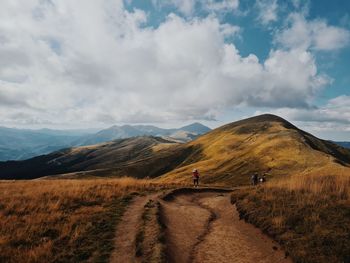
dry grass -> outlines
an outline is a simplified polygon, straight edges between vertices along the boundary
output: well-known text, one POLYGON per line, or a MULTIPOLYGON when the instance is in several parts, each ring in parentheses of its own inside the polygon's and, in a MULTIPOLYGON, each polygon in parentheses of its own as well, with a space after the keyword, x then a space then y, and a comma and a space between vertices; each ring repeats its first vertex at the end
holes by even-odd
POLYGON ((296 262, 320 263, 325 262, 350 262, 350 176, 341 176, 337 175, 331 176, 295 176, 288 179, 283 179, 270 182, 264 186, 253 189, 248 189, 239 191, 233 194, 233 200, 236 204, 241 216, 249 222, 254 224, 262 229, 278 241, 283 244, 294 260, 296 262))
POLYGON ((107 261, 110 252, 113 248, 112 243, 115 227, 118 220, 131 197, 131 193, 158 190, 168 186, 153 183, 147 180, 139 180, 128 178, 121 179, 87 180, 48 180, 26 181, 0 181, 0 262, 56 262, 107 261))
POLYGON ((277 180, 268 183, 265 187, 270 189, 274 189, 276 188, 291 191, 289 192, 295 191, 308 192, 318 196, 321 195, 332 195, 338 197, 339 199, 350 200, 350 176, 332 175, 334 176, 323 175, 319 176, 315 175, 311 175, 309 176, 294 176, 287 179, 277 180))
MULTIPOLYGON (((337 163, 334 158, 322 151, 313 149, 305 140, 300 131, 286 127, 280 122, 273 122, 267 122, 255 123, 229 126, 220 128, 200 137, 194 141, 190 142, 188 145, 199 149, 198 152, 193 153, 193 159, 179 166, 158 179, 161 182, 185 182, 191 175, 191 171, 195 168, 201 172, 201 181, 208 184, 219 183, 226 186, 230 185, 233 186, 249 184, 250 177, 252 173, 257 172, 262 173, 267 172, 270 177, 284 177, 295 174, 315 175, 332 173, 338 175, 350 174, 350 168, 337 163)), ((322 142, 315 139, 320 145, 321 149, 323 146, 322 142)))

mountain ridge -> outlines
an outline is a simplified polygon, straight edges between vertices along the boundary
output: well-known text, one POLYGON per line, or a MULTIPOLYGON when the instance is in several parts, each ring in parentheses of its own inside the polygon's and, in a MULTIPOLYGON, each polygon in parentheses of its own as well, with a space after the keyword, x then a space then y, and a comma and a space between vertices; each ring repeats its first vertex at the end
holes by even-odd
MULTIPOLYGON (((25 160, 37 156, 50 153, 64 148, 89 145, 120 139, 146 135, 151 136, 156 136, 167 137, 167 139, 179 142, 186 142, 191 140, 211 129, 201 124, 197 123, 197 131, 195 132, 186 131, 186 126, 175 129, 164 129, 149 125, 124 125, 120 126, 114 125, 106 129, 103 129, 96 132, 95 129, 79 130, 55 130, 46 128, 37 130, 23 129, 0 127, 0 161, 15 160, 25 160), (181 136, 175 133, 182 131, 181 136)), ((195 123, 188 126, 193 131, 195 123)))
POLYGON ((200 135, 210 131, 211 129, 197 122, 189 125, 184 126, 180 128, 173 128, 169 129, 161 128, 151 125, 121 125, 123 126, 114 125, 106 129, 104 129, 93 135, 87 136, 77 143, 77 146, 89 145, 103 142, 139 136, 151 136, 164 137, 168 139, 173 139, 178 140, 182 142, 186 142, 191 140, 200 135), (182 136, 177 136, 178 132, 183 132, 182 136))
POLYGON ((150 177, 157 177, 157 180, 167 182, 185 182, 189 180, 192 169, 197 168, 202 173, 201 180, 205 183, 219 183, 233 185, 248 184, 250 175, 254 172, 268 173, 271 177, 310 173, 342 173, 349 172, 350 160, 350 151, 330 142, 318 139, 312 135, 301 130, 289 122, 279 117, 272 115, 263 115, 228 124, 213 130, 188 143, 182 144, 176 143, 157 137, 135 137, 127 139, 122 139, 97 145, 70 148, 47 155, 20 162, 12 162, 0 163, 0 170, 2 178, 33 178, 44 176, 64 174, 84 176, 131 176, 139 178, 150 177))

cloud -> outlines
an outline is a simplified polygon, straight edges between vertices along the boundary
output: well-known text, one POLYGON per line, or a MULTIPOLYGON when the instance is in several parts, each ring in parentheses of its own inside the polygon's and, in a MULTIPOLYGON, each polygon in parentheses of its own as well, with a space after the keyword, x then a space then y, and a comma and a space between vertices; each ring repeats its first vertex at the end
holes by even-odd
POLYGON ((188 16, 193 14, 196 2, 196 0, 171 0, 172 5, 173 5, 183 14, 188 16))
POLYGON ((295 108, 283 108, 263 110, 257 110, 254 115, 259 115, 265 113, 272 113, 280 116, 290 121, 299 127, 313 134, 322 138, 343 141, 349 141, 350 131, 350 96, 342 95, 329 100, 325 105, 309 109, 295 108))
POLYGON ((210 11, 223 12, 232 12, 237 9, 238 9, 239 5, 239 0, 225 0, 219 1, 211 0, 207 0, 203 2, 204 8, 210 11))
MULTIPOLYGON (((313 131, 328 131, 331 135, 337 128, 339 132, 350 131, 349 125, 350 123, 350 96, 342 95, 329 100, 325 105, 311 109, 291 108, 283 108, 272 110, 273 113, 281 116, 289 120, 294 121, 300 123, 304 126, 313 131)), ((257 111, 256 114, 261 114, 263 111, 257 111)))
POLYGON ((226 108, 232 108, 238 105, 274 107, 310 108, 315 93, 329 83, 330 79, 318 72, 314 57, 311 52, 299 49, 283 50, 272 50, 265 62, 260 62, 257 56, 253 54, 242 57, 234 44, 230 44, 225 41, 229 36, 234 38, 239 33, 239 27, 221 23, 214 15, 203 18, 182 18, 174 14, 169 14, 164 22, 156 28, 147 27, 147 14, 140 10, 126 11, 122 1, 112 0, 97 1, 86 0, 82 6, 76 1, 41 1, 29 0, 24 2, 11 0, 11 4, 2 4, 0 15, 0 56, 11 50, 12 63, 0 63, 0 101, 6 101, 0 112, 1 119, 6 122, 23 123, 30 119, 32 123, 89 123, 93 125, 99 123, 128 122, 152 122, 200 119, 215 119, 217 113, 226 108))
POLYGON ((182 14, 186 16, 191 16, 195 13, 195 9, 203 10, 207 12, 214 12, 225 13, 232 12, 238 9, 239 5, 239 0, 219 0, 221 1, 213 0, 153 0, 152 3, 157 7, 161 7, 165 5, 170 5, 174 7, 182 14))
POLYGON ((289 16, 288 20, 288 24, 286 28, 285 28, 276 35, 276 42, 287 48, 293 48, 310 49, 318 51, 327 51, 336 50, 344 47, 348 45, 350 41, 350 32, 346 29, 339 27, 329 25, 323 20, 318 19, 316 20, 307 21, 304 16, 298 13, 294 13, 289 16))
POLYGON ((278 7, 277 0, 257 0, 255 5, 258 11, 258 15, 257 20, 264 25, 268 25, 269 23, 277 21, 278 17, 278 7))

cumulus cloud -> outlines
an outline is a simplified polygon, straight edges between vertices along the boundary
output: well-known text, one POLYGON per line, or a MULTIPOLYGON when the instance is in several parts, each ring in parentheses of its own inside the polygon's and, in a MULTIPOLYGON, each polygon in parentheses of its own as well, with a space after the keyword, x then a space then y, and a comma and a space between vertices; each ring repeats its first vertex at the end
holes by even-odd
POLYGON ((273 22, 277 21, 278 17, 278 7, 277 0, 257 0, 255 5, 258 11, 258 15, 257 20, 264 25, 266 25, 272 22, 273 22))
POLYGON ((337 123, 350 124, 350 96, 342 95, 329 100, 327 104, 319 108, 317 108, 311 111, 305 111, 295 110, 291 111, 292 118, 299 121, 303 121, 326 122, 333 122, 337 123))
POLYGON ((266 60, 262 63, 253 53, 243 58, 233 43, 226 43, 227 37, 236 35, 239 27, 221 23, 214 15, 203 18, 184 19, 174 14, 168 15, 167 19, 156 28, 147 27, 147 15, 142 10, 126 11, 122 1, 114 0, 95 1, 85 0, 83 6, 76 1, 46 1, 28 0, 24 2, 15 0, 2 5, 0 12, 0 61, 9 61, 0 64, 0 101, 7 101, 0 105, 0 117, 5 122, 24 123, 26 119, 34 123, 80 123, 147 122, 199 119, 214 119, 217 113, 222 109, 239 105, 274 107, 287 107, 308 108, 315 93, 329 82, 328 78, 318 73, 314 57, 310 52, 302 49, 282 50, 272 50, 266 60))
POLYGON ((212 0, 207 0, 203 2, 204 7, 208 10, 211 11, 227 12, 231 12, 239 8, 239 0, 224 0, 220 1, 212 0))
POLYGON ((171 4, 175 6, 179 11, 188 16, 193 14, 195 6, 196 2, 196 0, 171 0, 171 4))
POLYGON ((288 20, 288 24, 286 28, 281 31, 277 33, 276 39, 277 43, 289 48, 297 48, 317 50, 328 51, 339 49, 344 47, 348 45, 350 41, 350 32, 346 29, 334 26, 329 25, 323 20, 318 19, 316 20, 307 21, 303 15, 298 13, 294 13, 289 16, 288 20))
POLYGON ((330 139, 341 141, 343 140, 348 141, 350 134, 350 96, 342 95, 329 100, 325 105, 308 109, 300 108, 288 108, 284 107, 276 109, 263 110, 257 110, 254 115, 259 115, 267 112, 278 115, 292 122, 299 127, 321 138, 330 139))
MULTIPOLYGON (((325 138, 332 138, 338 140, 348 140, 350 133, 350 96, 342 95, 329 100, 325 105, 319 107, 315 107, 311 109, 289 108, 281 108, 268 111, 275 114, 276 114, 289 120, 297 124, 298 126, 318 135, 325 138)), ((256 115, 264 113, 263 111, 256 111, 256 115)))
POLYGON ((209 12, 232 12, 238 9, 239 5, 239 0, 219 0, 221 1, 215 0, 152 0, 153 5, 158 7, 166 5, 171 5, 175 7, 179 12, 186 16, 191 16, 194 14, 196 7, 202 10, 209 12))

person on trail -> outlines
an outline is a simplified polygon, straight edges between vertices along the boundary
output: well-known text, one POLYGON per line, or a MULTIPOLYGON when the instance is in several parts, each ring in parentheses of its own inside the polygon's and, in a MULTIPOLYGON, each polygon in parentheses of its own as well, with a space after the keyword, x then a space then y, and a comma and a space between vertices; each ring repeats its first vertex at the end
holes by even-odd
POLYGON ((251 181, 253 186, 256 186, 258 183, 259 178, 258 177, 258 173, 255 172, 251 177, 251 181))
POLYGON ((199 185, 199 176, 200 178, 199 171, 196 169, 194 169, 192 175, 193 177, 193 181, 194 187, 198 187, 199 185))
POLYGON ((261 183, 265 183, 266 181, 266 174, 263 174, 263 176, 259 178, 259 182, 261 183))

